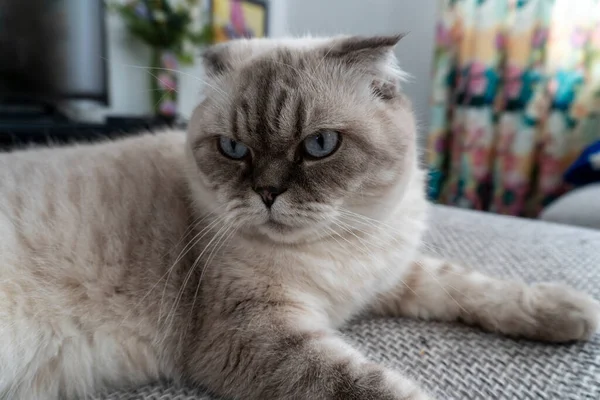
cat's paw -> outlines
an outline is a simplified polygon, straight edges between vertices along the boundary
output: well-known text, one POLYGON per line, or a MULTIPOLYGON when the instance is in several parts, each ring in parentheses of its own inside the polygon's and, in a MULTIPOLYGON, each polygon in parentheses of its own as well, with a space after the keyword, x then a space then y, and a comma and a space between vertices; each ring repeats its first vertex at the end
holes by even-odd
POLYGON ((413 381, 394 371, 386 370, 384 376, 388 387, 394 399, 411 400, 435 400, 424 391, 413 381))
POLYGON ((600 322, 600 303, 589 296, 570 287, 560 284, 544 283, 530 287, 523 298, 524 304, 535 321, 535 327, 531 335, 535 339, 554 342, 564 342, 590 339, 598 330, 600 322))
POLYGON ((336 399, 355 399, 400 400, 434 400, 412 380, 394 371, 386 369, 376 364, 367 364, 362 366, 359 374, 353 381, 351 385, 344 385, 333 397, 336 399))

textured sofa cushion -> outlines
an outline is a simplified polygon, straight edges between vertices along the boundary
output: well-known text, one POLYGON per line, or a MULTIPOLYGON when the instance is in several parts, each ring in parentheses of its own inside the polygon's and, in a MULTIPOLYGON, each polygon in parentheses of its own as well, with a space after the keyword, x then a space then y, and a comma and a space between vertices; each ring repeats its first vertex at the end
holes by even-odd
MULTIPOLYGON (((371 319, 367 318, 350 324, 344 331, 348 339, 372 359, 389 365, 416 378, 439 399, 511 400, 515 399, 582 400, 600 399, 600 334, 590 342, 567 345, 552 345, 502 337, 458 324, 428 322, 405 319, 371 319)), ((436 206, 432 214, 433 226, 427 240, 427 252, 445 256, 496 276, 527 281, 556 281, 565 282, 600 298, 600 232, 584 229, 498 216, 436 206)), ((94 397, 94 399, 129 400, 210 400, 200 389, 176 388, 163 383, 128 391, 115 392, 94 397)))

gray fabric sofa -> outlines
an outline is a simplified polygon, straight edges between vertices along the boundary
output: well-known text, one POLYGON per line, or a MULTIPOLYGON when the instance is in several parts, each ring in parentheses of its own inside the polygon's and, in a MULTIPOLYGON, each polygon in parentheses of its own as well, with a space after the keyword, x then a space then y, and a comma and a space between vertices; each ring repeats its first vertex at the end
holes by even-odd
MULTIPOLYGON (((427 322, 404 319, 365 319, 351 323, 344 331, 349 340, 375 361, 385 363, 402 371, 418 380, 439 399, 516 400, 600 400, 600 333, 590 342, 565 345, 552 345, 502 337, 458 324, 427 322)), ((428 251, 462 262, 496 276, 530 282, 543 281, 556 281, 565 282, 600 298, 600 232, 586 229, 498 216, 436 206, 433 212, 433 227, 427 238, 428 251)), ((94 396, 95 400, 213 400, 200 389, 173 387, 166 384, 155 384, 146 387, 94 396)))
POLYGON ((540 216, 541 219, 546 221, 600 229, 600 183, 596 183, 587 185, 572 191, 559 198, 544 209, 540 216))

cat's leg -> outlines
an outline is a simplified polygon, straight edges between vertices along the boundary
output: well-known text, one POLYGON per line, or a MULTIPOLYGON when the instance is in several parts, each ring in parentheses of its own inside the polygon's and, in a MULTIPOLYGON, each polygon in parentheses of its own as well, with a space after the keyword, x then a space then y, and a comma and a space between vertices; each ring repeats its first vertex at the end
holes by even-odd
POLYGON ((589 296, 564 285, 548 283, 543 283, 530 286, 517 282, 492 278, 459 265, 432 258, 423 257, 411 265, 410 269, 395 289, 379 297, 373 308, 376 314, 390 316, 406 316, 438 320, 458 320, 508 335, 555 342, 589 339, 598 329, 600 318, 600 304, 589 296))
POLYGON ((334 329, 317 327, 318 317, 308 317, 310 329, 302 329, 299 323, 284 316, 298 312, 295 310, 264 310, 256 313, 246 310, 247 315, 212 324, 211 331, 206 332, 195 353, 188 362, 188 374, 219 395, 242 399, 348 400, 422 400, 431 399, 413 381, 396 372, 369 361, 348 343, 334 329))

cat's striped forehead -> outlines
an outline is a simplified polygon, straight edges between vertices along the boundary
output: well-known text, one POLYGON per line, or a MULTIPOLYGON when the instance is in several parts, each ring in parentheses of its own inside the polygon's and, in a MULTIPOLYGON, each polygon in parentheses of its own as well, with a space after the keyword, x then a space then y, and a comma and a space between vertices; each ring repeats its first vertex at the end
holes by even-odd
POLYGON ((306 58, 294 57, 288 50, 280 50, 269 57, 261 59, 242 69, 238 75, 238 91, 233 97, 228 117, 231 134, 235 139, 246 142, 255 148, 260 148, 264 151, 283 151, 290 143, 299 141, 304 136, 311 133, 306 132, 308 123, 307 116, 313 113, 312 106, 316 103, 313 98, 316 94, 309 91, 312 84, 306 66, 306 58))

